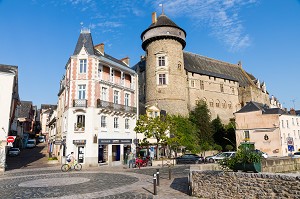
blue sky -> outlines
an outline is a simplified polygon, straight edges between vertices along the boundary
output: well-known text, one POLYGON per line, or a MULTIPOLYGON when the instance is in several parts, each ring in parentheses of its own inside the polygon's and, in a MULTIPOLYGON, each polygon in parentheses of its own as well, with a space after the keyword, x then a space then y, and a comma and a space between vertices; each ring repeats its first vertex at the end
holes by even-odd
POLYGON ((166 15, 187 32, 187 44, 185 50, 191 52, 216 59, 232 63, 242 62, 243 68, 261 81, 266 82, 268 92, 278 98, 284 107, 300 109, 300 96, 298 79, 300 72, 300 0, 0 0, 0 64, 17 65, 19 68, 19 89, 21 100, 33 101, 34 105, 47 104, 56 104, 59 87, 59 82, 64 72, 64 67, 74 50, 82 25, 91 29, 94 44, 105 43, 105 52, 119 59, 129 56, 131 66, 138 62, 140 58, 144 53, 141 47, 140 35, 151 23, 151 14, 154 10, 160 15, 161 11, 159 4, 163 3, 166 15))

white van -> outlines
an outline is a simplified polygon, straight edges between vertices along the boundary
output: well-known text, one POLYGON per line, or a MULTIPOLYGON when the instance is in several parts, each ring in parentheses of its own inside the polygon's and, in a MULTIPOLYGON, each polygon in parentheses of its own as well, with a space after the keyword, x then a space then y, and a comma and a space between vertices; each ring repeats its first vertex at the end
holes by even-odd
POLYGON ((34 139, 29 139, 27 142, 27 143, 26 147, 29 148, 34 148, 36 145, 36 140, 34 139))

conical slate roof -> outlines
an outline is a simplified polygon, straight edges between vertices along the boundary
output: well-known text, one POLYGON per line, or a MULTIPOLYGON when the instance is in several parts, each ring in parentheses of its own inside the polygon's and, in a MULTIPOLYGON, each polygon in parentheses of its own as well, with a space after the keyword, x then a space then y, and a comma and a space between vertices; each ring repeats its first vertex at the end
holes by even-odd
POLYGON ((170 19, 164 14, 162 14, 158 17, 156 22, 151 24, 141 35, 141 39, 145 33, 149 30, 157 27, 174 27, 179 29, 183 31, 185 35, 186 35, 186 34, 185 30, 184 30, 178 26, 170 19))
POLYGON ((73 55, 78 55, 83 46, 84 46, 87 51, 87 52, 89 55, 93 55, 95 54, 94 51, 94 47, 91 34, 90 32, 82 31, 78 39, 73 55))

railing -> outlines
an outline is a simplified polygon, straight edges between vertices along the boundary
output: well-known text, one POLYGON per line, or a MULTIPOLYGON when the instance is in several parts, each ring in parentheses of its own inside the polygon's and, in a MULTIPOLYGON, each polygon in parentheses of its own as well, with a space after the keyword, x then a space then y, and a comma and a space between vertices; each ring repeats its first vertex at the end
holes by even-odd
POLYGON ((105 101, 98 99, 97 100, 97 108, 105 108, 109 110, 121 111, 127 113, 136 113, 137 109, 136 107, 127 106, 120 104, 116 104, 111 102, 105 101))
POLYGON ((77 99, 73 100, 73 107, 87 107, 87 100, 85 99, 77 99))
POLYGON ((81 123, 74 123, 74 131, 77 131, 84 132, 85 128, 83 124, 81 123))
POLYGON ((133 83, 129 83, 131 84, 126 86, 125 81, 123 80, 118 80, 110 78, 109 80, 105 79, 101 79, 99 80, 108 84, 115 84, 113 85, 119 86, 125 88, 131 89, 133 90, 135 89, 135 85, 133 83))

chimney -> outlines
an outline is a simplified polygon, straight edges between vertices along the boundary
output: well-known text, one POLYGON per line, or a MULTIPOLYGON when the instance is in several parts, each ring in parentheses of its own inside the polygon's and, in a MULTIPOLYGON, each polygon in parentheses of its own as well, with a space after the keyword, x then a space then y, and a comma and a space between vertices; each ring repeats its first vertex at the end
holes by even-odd
POLYGON ((296 113, 295 109, 291 108, 290 111, 290 115, 296 115, 296 113))
POLYGON ((93 47, 95 48, 95 49, 103 55, 104 55, 104 44, 102 43, 100 44, 99 44, 93 47))
POLYGON ((152 15, 152 24, 157 22, 156 12, 153 12, 152 15))
POLYGON ((126 58, 122 58, 121 61, 127 65, 128 67, 129 65, 129 61, 130 61, 129 57, 124 57, 126 58))

